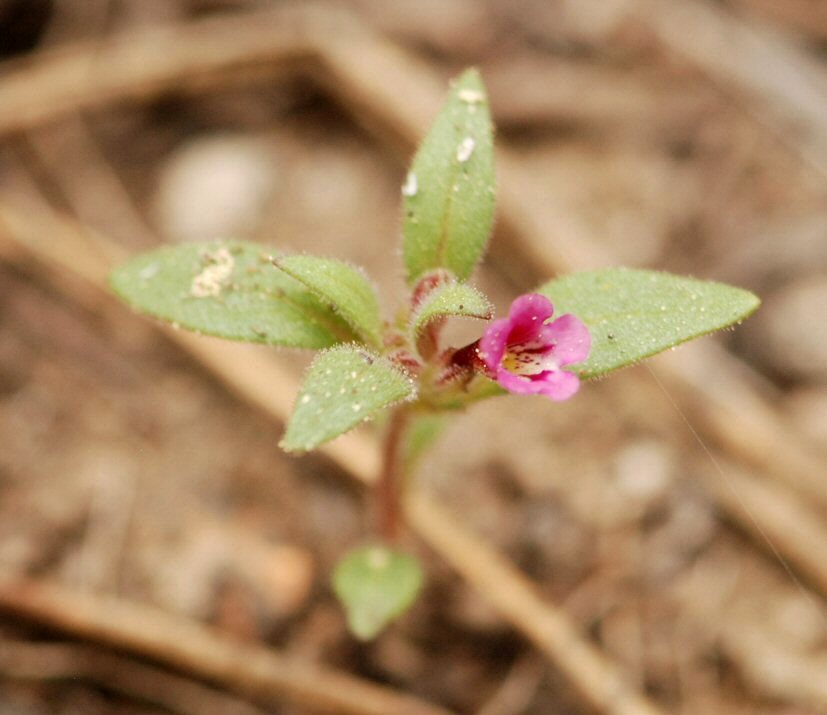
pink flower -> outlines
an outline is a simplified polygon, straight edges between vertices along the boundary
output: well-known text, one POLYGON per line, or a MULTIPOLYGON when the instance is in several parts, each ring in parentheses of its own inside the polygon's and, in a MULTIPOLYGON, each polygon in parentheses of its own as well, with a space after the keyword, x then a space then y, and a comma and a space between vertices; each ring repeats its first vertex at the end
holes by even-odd
POLYGON ((539 294, 524 294, 513 301, 507 318, 495 320, 489 325, 479 342, 478 355, 484 365, 486 374, 510 392, 521 394, 541 394, 555 401, 568 399, 578 391, 580 381, 577 375, 561 368, 587 359, 591 345, 591 337, 586 326, 574 315, 566 314, 549 323, 545 323, 553 314, 553 305, 549 299, 539 294))

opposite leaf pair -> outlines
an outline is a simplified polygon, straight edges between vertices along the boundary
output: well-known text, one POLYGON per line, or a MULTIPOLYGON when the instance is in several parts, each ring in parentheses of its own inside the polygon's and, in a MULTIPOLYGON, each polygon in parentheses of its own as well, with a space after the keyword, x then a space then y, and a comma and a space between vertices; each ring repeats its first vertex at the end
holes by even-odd
MULTIPOLYGON (((214 242, 209 244, 168 247, 137 257, 112 273, 112 286, 127 301, 145 313, 197 332, 237 340, 290 347, 336 349, 321 353, 309 368, 283 443, 286 449, 307 450, 324 443, 398 401, 413 399, 420 392, 431 394, 391 357, 401 346, 383 338, 389 330, 380 318, 379 305, 373 286, 358 270, 338 260, 308 256, 271 256, 255 244, 240 242, 214 242)), ((619 268, 570 275, 544 283, 535 292, 550 299, 558 313, 574 314, 590 330, 591 350, 587 360, 577 365, 576 374, 585 379, 601 376, 693 338, 737 322, 757 307, 758 299, 750 292, 725 285, 657 272, 619 268)), ((432 322, 453 314, 485 318, 489 313, 488 301, 470 285, 449 281, 429 292, 412 310, 407 323, 390 330, 413 355, 417 339, 432 322)), ((499 394, 494 385, 484 385, 472 393, 451 394, 444 406, 458 406, 478 397, 499 394)))
MULTIPOLYGON (((477 71, 468 70, 456 80, 442 110, 417 153, 404 184, 403 257, 410 295, 393 321, 385 321, 375 289, 361 271, 337 259, 305 255, 281 256, 250 242, 226 241, 163 248, 133 259, 112 273, 112 286, 124 300, 142 312, 196 332, 253 343, 322 350, 308 368, 281 445, 289 451, 311 450, 397 403, 407 401, 421 418, 410 425, 410 443, 426 444, 432 436, 422 416, 509 391, 565 399, 575 392, 581 379, 596 378, 698 336, 730 325, 749 315, 760 303, 750 292, 724 285, 651 271, 616 268, 565 276, 550 281, 514 301, 508 317, 491 323, 474 344, 463 346, 442 345, 441 328, 450 315, 488 320, 493 316, 488 299, 466 282, 483 255, 494 217, 494 173, 493 132, 485 92, 477 71), (552 312, 562 316, 550 324, 552 312)), ((383 546, 362 548, 348 555, 337 569, 333 585, 348 609, 350 627, 361 637, 371 637, 411 603, 422 581, 420 569, 411 557, 383 546)))
MULTIPOLYGON (((404 186, 403 256, 412 299, 394 324, 385 324, 374 287, 359 270, 339 260, 305 255, 272 255, 258 245, 238 241, 168 247, 139 257, 114 271, 111 284, 124 299, 139 310, 197 332, 250 342, 311 349, 337 348, 318 356, 308 372, 282 444, 288 450, 310 450, 399 401, 417 399, 426 408, 460 407, 476 399, 502 393, 485 375, 518 392, 541 392, 560 399, 569 395, 578 382, 564 368, 586 354, 545 354, 561 387, 550 389, 550 381, 522 380, 529 365, 508 364, 508 349, 502 361, 448 379, 461 364, 462 351, 439 345, 439 329, 448 315, 491 318, 490 302, 465 281, 481 258, 491 230, 494 206, 493 132, 484 87, 476 70, 468 70, 456 80, 445 104, 416 155, 404 186)), ((551 300, 558 314, 573 314, 592 333, 590 358, 576 368, 581 378, 602 375, 684 341, 731 324, 751 312, 759 303, 752 294, 735 288, 656 272, 613 269, 555 279, 535 290, 551 300)))

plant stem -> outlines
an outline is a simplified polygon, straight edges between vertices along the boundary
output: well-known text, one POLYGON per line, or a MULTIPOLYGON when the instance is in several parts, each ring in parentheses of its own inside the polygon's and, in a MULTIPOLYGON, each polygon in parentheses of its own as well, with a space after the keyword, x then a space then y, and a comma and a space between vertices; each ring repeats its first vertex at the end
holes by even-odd
POLYGON ((383 540, 390 542, 396 541, 400 530, 401 512, 401 496, 400 491, 401 485, 400 462, 401 440, 407 425, 409 413, 403 406, 392 412, 384 442, 382 466, 379 480, 376 486, 376 499, 378 531, 383 540))

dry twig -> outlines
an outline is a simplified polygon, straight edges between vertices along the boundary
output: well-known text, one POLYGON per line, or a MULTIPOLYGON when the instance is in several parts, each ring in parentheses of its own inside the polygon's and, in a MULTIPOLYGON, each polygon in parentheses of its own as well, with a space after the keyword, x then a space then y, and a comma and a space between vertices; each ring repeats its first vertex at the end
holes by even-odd
POLYGON ((179 27, 158 28, 133 32, 125 36, 80 44, 43 52, 41 56, 14 61, 0 73, 0 133, 27 130, 70 113, 98 108, 117 101, 145 101, 170 88, 204 90, 227 80, 227 74, 259 69, 266 65, 270 76, 274 70, 304 66, 313 59, 312 44, 308 42, 304 25, 313 20, 314 14, 272 12, 262 15, 244 15, 204 20, 183 30, 179 27))
POLYGON ((684 136, 721 101, 716 95, 702 87, 677 86, 665 76, 660 76, 655 72, 634 75, 624 70, 559 56, 550 57, 538 54, 498 59, 482 67, 491 101, 493 115, 498 128, 534 126, 547 129, 549 125, 594 128, 602 128, 613 136, 624 135, 664 138, 684 136))
POLYGON ((691 571, 685 573, 673 586, 673 593, 688 618, 687 627, 698 633, 697 624, 705 624, 701 637, 716 646, 736 664, 746 680, 758 691, 813 712, 823 712, 827 705, 827 655, 822 645, 827 623, 824 606, 768 571, 757 556, 722 541, 699 558, 691 571), (770 588, 773 599, 764 598, 770 588))
POLYGON ((540 597, 534 585, 498 554, 490 550, 472 535, 464 531, 438 504, 421 493, 413 493, 407 502, 407 513, 411 524, 421 536, 518 629, 546 654, 569 679, 578 686, 591 704, 602 712, 615 714, 654 713, 659 712, 646 698, 634 690, 609 659, 581 636, 577 628, 565 613, 540 597))
POLYGON ((534 698, 543 678, 545 666, 535 655, 521 657, 515 662, 491 697, 477 712, 476 715, 518 715, 526 710, 534 698))
POLYGON ((740 8, 746 13, 763 17, 776 23, 785 24, 795 32, 819 41, 827 40, 827 6, 820 0, 790 0, 780 3, 775 0, 730 0, 734 6, 740 8))
POLYGON ((827 528, 823 520, 814 515, 800 496, 789 490, 779 490, 770 483, 756 478, 740 469, 736 465, 721 459, 715 459, 723 473, 716 472, 704 479, 706 487, 727 510, 730 515, 741 511, 744 516, 736 522, 750 532, 758 543, 767 542, 781 560, 789 560, 792 567, 823 594, 827 594, 827 563, 823 557, 822 545, 827 545, 827 528))
POLYGON ((328 712, 371 715, 449 715, 448 711, 417 699, 322 666, 286 657, 266 648, 230 639, 201 624, 170 615, 161 611, 112 597, 79 592, 56 585, 37 581, 0 578, 0 608, 21 617, 32 619, 71 634, 122 649, 192 673, 254 697, 285 697, 302 705, 328 712))
POLYGON ((741 18, 706 0, 637 0, 630 4, 637 19, 655 32, 662 43, 692 62, 726 90, 743 93, 743 101, 738 101, 758 123, 769 128, 778 139, 792 147, 803 160, 827 176, 827 127, 824 122, 827 111, 827 82, 822 67, 790 38, 767 27, 741 18))
POLYGON ((110 690, 158 705, 182 715, 202 715, 206 713, 220 713, 224 715, 263 715, 263 711, 215 689, 151 666, 88 646, 79 644, 13 642, 7 640, 0 642, 0 674, 6 678, 31 681, 84 679, 110 690))

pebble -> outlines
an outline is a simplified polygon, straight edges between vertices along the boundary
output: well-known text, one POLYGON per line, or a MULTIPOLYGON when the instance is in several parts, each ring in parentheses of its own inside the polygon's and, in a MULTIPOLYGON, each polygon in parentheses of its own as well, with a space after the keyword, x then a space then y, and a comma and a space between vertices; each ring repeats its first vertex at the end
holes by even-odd
POLYGON ((668 446, 657 441, 648 439, 634 442, 624 447, 617 456, 615 462, 616 487, 629 500, 648 505, 665 496, 672 483, 673 474, 672 470, 673 458, 668 446))
POLYGON ((278 177, 274 153, 266 139, 223 133, 194 139, 185 143, 170 155, 162 169, 156 194, 153 200, 153 214, 160 229, 167 237, 180 242, 199 241, 227 237, 250 238, 257 229, 275 189, 278 177))

